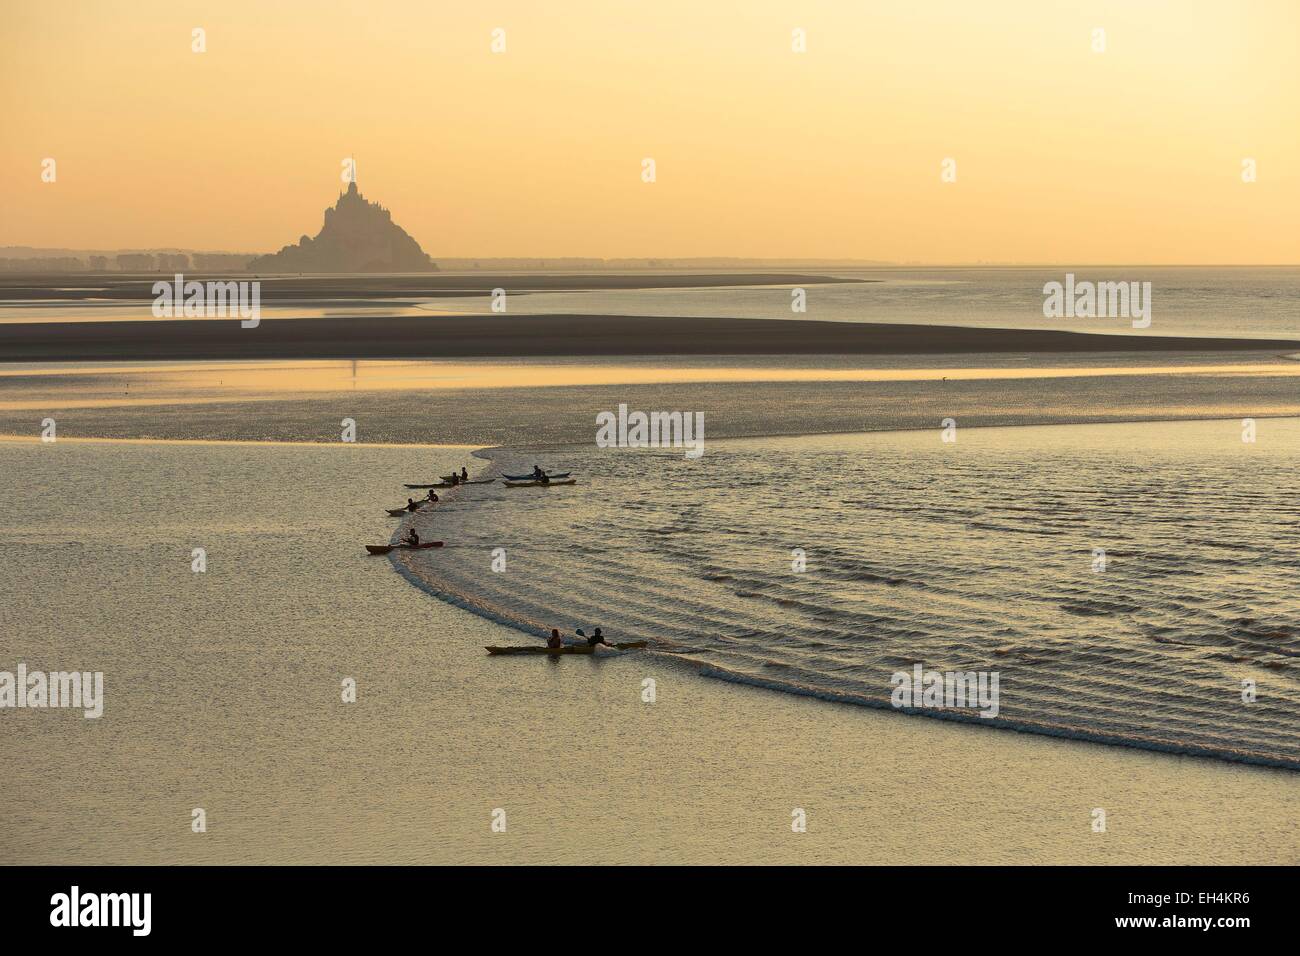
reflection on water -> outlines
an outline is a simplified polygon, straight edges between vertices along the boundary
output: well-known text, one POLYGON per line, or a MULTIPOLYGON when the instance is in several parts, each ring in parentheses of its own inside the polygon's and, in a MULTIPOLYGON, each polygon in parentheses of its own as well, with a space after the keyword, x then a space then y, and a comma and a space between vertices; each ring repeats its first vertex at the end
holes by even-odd
MULTIPOLYGON (((399 522, 381 512, 404 499, 399 482, 475 464, 464 454, 370 448, 84 443, 0 447, 0 669, 72 666, 105 672, 105 715, 98 721, 51 711, 7 711, 0 739, 0 862, 38 864, 315 863, 953 863, 1296 863, 1296 775, 1288 772, 973 729, 698 679, 674 664, 645 656, 556 662, 488 657, 482 646, 533 640, 433 599, 397 577, 388 558, 367 558, 359 544, 387 540, 399 522), (1087 824, 1097 805, 1122 822, 1100 840, 1087 824), (510 812, 510 836, 490 833, 486 814, 499 805, 510 812), (809 831, 789 839, 792 806, 809 807, 809 831), (193 806, 208 809, 209 833, 188 831, 193 806), (341 677, 358 679, 358 703, 339 702, 341 677), (650 707, 639 696, 647 675, 658 680, 658 701, 650 707), (207 573, 191 572, 191 548, 207 548, 207 573)), ((450 533, 458 509, 483 508, 446 497, 443 559, 489 576, 490 552, 450 533)), ((661 593, 656 581, 639 581, 629 592, 661 593)))
POLYGON ((273 361, 115 364, 111 363, 0 365, 0 410, 36 410, 48 408, 100 408, 270 400, 291 394, 559 387, 564 386, 760 382, 943 382, 1187 375, 1300 377, 1300 363, 1281 357, 1200 354, 1153 358, 1136 354, 1128 355, 963 356, 966 367, 959 367, 957 357, 874 356, 867 365, 861 356, 813 356, 796 363, 770 357, 640 358, 602 361, 530 360, 506 361, 273 361))
MULTIPOLYGON (((1062 280, 1068 270, 1089 281, 1147 280, 1153 284, 1152 325, 1146 334, 1276 338, 1300 336, 1300 318, 1294 304, 1300 297, 1300 271, 1292 267, 1156 267, 1139 265, 1091 267, 882 267, 854 270, 826 270, 830 275, 869 282, 808 285, 807 312, 791 312, 790 285, 740 285, 702 288, 587 288, 552 292, 536 288, 548 279, 545 273, 498 276, 507 291, 512 314, 553 314, 729 317, 968 326, 989 328, 1048 329, 1141 336, 1126 319, 1045 319, 1042 312, 1044 283, 1062 280)), ((336 292, 338 277, 322 277, 316 288, 308 281, 297 301, 262 301, 263 318, 313 318, 329 316, 428 316, 489 313, 491 300, 484 273, 467 274, 464 288, 447 287, 430 296, 386 295, 384 285, 375 287, 382 300, 336 292)), ((149 301, 97 301, 89 297, 70 302, 0 300, 0 322, 151 320, 149 301)), ((601 273, 592 286, 609 282, 611 275, 601 273)), ((393 293, 402 292, 401 281, 389 280, 393 293)), ((383 276, 368 276, 367 284, 385 283, 383 276)), ((439 278, 454 284, 456 277, 449 274, 439 278)), ((279 277, 296 284, 298 277, 279 277)))
POLYGON ((495 575, 414 554, 397 558, 419 582, 493 619, 543 633, 547 627, 601 624, 615 639, 661 641, 716 676, 803 694, 888 708, 891 674, 920 662, 930 669, 1002 673, 1002 703, 998 719, 976 724, 1300 768, 1300 622, 1296 618, 1300 507, 1286 489, 1300 462, 1300 419, 1261 422, 1256 442, 1243 442, 1240 421, 964 430, 955 443, 941 442, 938 432, 719 441, 697 462, 679 452, 633 452, 578 446, 493 451, 493 464, 507 474, 535 463, 581 476, 577 486, 503 492, 496 485, 466 488, 456 513, 405 519, 484 548, 507 547, 510 574, 495 575), (1244 679, 1259 687, 1258 700, 1242 700, 1244 679), (806 570, 791 567, 792 548, 806 553, 806 570))

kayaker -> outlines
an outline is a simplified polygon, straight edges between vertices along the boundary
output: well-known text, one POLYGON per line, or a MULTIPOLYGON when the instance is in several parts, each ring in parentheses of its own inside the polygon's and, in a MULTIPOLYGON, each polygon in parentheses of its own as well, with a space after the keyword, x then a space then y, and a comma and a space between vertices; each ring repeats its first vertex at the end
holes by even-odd
POLYGON ((407 510, 411 512, 415 511, 419 508, 421 503, 417 502, 411 498, 408 498, 407 510))
POLYGON ((547 647, 551 649, 557 649, 562 647, 563 645, 558 629, 552 629, 551 634, 547 642, 547 647))
POLYGON ((460 481, 468 481, 468 475, 466 467, 463 465, 460 474, 460 481))
POLYGON ((544 477, 544 473, 540 466, 535 463, 533 469, 532 475, 534 479, 539 480, 544 477))
POLYGON ((460 482, 460 478, 458 474, 453 474, 450 478, 450 483, 453 487, 458 486, 460 482))
POLYGON ((601 627, 596 627, 592 636, 587 639, 588 646, 594 647, 598 645, 603 645, 609 647, 613 647, 603 638, 601 627))
POLYGON ((409 528, 404 539, 405 543, 411 547, 418 547, 420 540, 418 534, 414 528, 409 528))
POLYGON ((437 497, 436 492, 430 489, 427 496, 427 500, 431 502, 438 502, 439 500, 438 495, 437 497))

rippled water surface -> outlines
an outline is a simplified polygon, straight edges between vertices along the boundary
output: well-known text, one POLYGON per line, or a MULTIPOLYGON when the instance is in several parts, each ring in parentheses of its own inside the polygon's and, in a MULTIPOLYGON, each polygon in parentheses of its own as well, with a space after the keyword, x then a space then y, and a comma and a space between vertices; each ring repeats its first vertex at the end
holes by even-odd
MULTIPOLYGON (((104 672, 103 718, 61 710, 0 710, 0 863, 743 862, 1296 863, 1296 775, 1290 771, 1017 734, 699 678, 692 658, 739 673, 781 674, 761 662, 798 660, 816 680, 863 689, 877 647, 981 645, 979 632, 936 633, 926 620, 945 608, 944 627, 960 615, 954 592, 830 577, 831 557, 856 553, 903 579, 953 561, 952 581, 972 558, 924 552, 937 524, 951 525, 956 539, 977 533, 949 511, 915 521, 917 540, 862 530, 889 526, 915 489, 891 489, 877 463, 894 459, 913 485, 942 462, 914 435, 876 438, 709 444, 704 461, 548 451, 539 460, 581 464, 583 484, 540 492, 485 486, 446 497, 435 514, 418 519, 448 546, 420 559, 426 580, 440 561, 445 577, 504 614, 650 630, 684 640, 692 651, 553 659, 489 657, 482 647, 536 639, 434 599, 401 579, 389 558, 366 556, 360 544, 387 541, 401 522, 383 513, 406 498, 400 486, 474 463, 467 450, 269 443, 0 442, 0 670, 72 668, 104 672), (839 488, 826 473, 799 484, 759 471, 767 448, 793 470, 829 452, 871 470, 852 496, 877 502, 872 519, 839 520, 817 493, 839 488), (815 635, 806 613, 761 595, 778 592, 916 621, 917 637, 839 622, 815 635), (784 571, 793 542, 809 549, 810 571, 796 580, 784 571), (1115 824, 1103 838, 1090 829, 1093 808, 1105 807, 1115 824), (809 833, 791 838, 791 807, 808 809, 809 833), (490 812, 508 809, 509 835, 490 831, 490 812), (507 573, 491 573, 492 547, 507 547, 507 573), (190 832, 193 807, 207 809, 208 833, 190 832), (357 679, 357 703, 340 701, 342 677, 357 679), (192 571, 193 548, 206 548, 207 572, 192 571), (645 679, 657 680, 657 702, 642 700, 645 679), (744 609, 731 627, 720 609, 744 609)), ((1043 615, 1075 626, 1056 642, 1085 648, 1105 634, 1151 656, 1150 671, 1083 671, 1126 680, 1146 711, 1161 707, 1170 680, 1230 715, 1201 673, 1239 676, 1214 647, 1166 646, 1124 629, 1127 615, 1078 619, 1060 610, 1057 590, 1040 595, 1043 615)), ((1274 620, 1272 552, 1259 552, 1250 587, 1233 596, 1264 626, 1274 620)), ((1265 483, 1280 422, 1263 420, 1238 490, 1265 483)), ((1290 673, 1243 663, 1275 717, 1290 673)), ((974 431, 963 431, 951 468, 991 467, 974 431)), ((1033 642, 1023 609, 1034 593, 1026 582, 1005 618, 1033 642)), ((1283 473, 1252 513, 1265 516, 1288 496, 1283 473)), ((1208 424, 1192 434, 1212 460, 1221 432, 1208 424)), ((1019 709, 1023 681, 1006 680, 1002 707, 1019 709)), ((985 655, 926 649, 928 662, 985 655)), ((993 584, 966 584, 972 607, 993 584)), ((318 404, 316 418, 337 421, 332 404, 318 404)), ((1015 675, 1038 674, 1017 659, 1015 675)))
POLYGON ((713 676, 873 706, 890 707, 891 675, 912 668, 999 672, 1001 709, 994 720, 951 710, 935 714, 1053 735, 1300 768, 1300 694, 1294 665, 1300 649, 1300 505, 1292 491, 1300 452, 1300 419, 1260 420, 1257 441, 1245 444, 1240 421, 959 430, 955 444, 932 432, 716 441, 694 462, 678 451, 598 450, 591 446, 495 451, 490 473, 540 462, 579 474, 577 486, 505 490, 498 484, 464 489, 436 516, 415 518, 466 550, 464 562, 413 556, 401 562, 418 583, 492 618, 534 631, 600 624, 617 640, 649 638, 713 676), (506 548, 506 571, 491 574, 486 557, 496 547, 506 548), (795 548, 806 553, 806 571, 794 572, 795 548), (1243 701, 1244 681, 1254 681, 1256 700, 1243 701))

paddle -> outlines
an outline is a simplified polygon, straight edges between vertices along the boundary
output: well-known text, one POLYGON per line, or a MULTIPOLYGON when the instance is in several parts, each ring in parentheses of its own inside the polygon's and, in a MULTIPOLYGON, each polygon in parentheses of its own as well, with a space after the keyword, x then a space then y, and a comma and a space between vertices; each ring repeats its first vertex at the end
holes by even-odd
MULTIPOLYGON (((580 627, 574 630, 576 636, 586 639, 588 637, 580 627)), ((602 635, 599 641, 600 643, 613 648, 615 645, 609 643, 602 635)))

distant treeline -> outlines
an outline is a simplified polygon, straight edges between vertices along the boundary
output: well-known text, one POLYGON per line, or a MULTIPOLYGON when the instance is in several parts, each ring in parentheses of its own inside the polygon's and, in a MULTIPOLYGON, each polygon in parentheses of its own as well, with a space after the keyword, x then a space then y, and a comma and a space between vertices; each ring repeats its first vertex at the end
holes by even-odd
MULTIPOLYGON (((509 257, 438 258, 436 267, 444 271, 607 271, 711 269, 715 270, 781 268, 858 268, 882 263, 866 260, 838 259, 747 259, 730 257, 648 258, 607 259, 572 257, 542 258, 509 257)), ((28 247, 9 247, 0 250, 0 272, 127 272, 131 273, 222 272, 244 272, 257 255, 232 253, 140 252, 109 254, 82 253, 74 255, 13 256, 13 252, 36 251, 28 247)))
POLYGON ((726 270, 739 269, 784 269, 831 268, 854 269, 888 263, 872 260, 840 259, 707 257, 637 258, 598 258, 566 257, 546 258, 512 257, 454 258, 434 257, 438 267, 445 271, 501 271, 524 270, 553 271, 617 271, 650 270, 676 271, 699 269, 726 270))
POLYGON ((114 255, 62 256, 30 258, 0 258, 0 271, 13 272, 149 272, 172 273, 189 271, 212 272, 243 271, 254 256, 241 254, 215 253, 125 253, 114 255))

